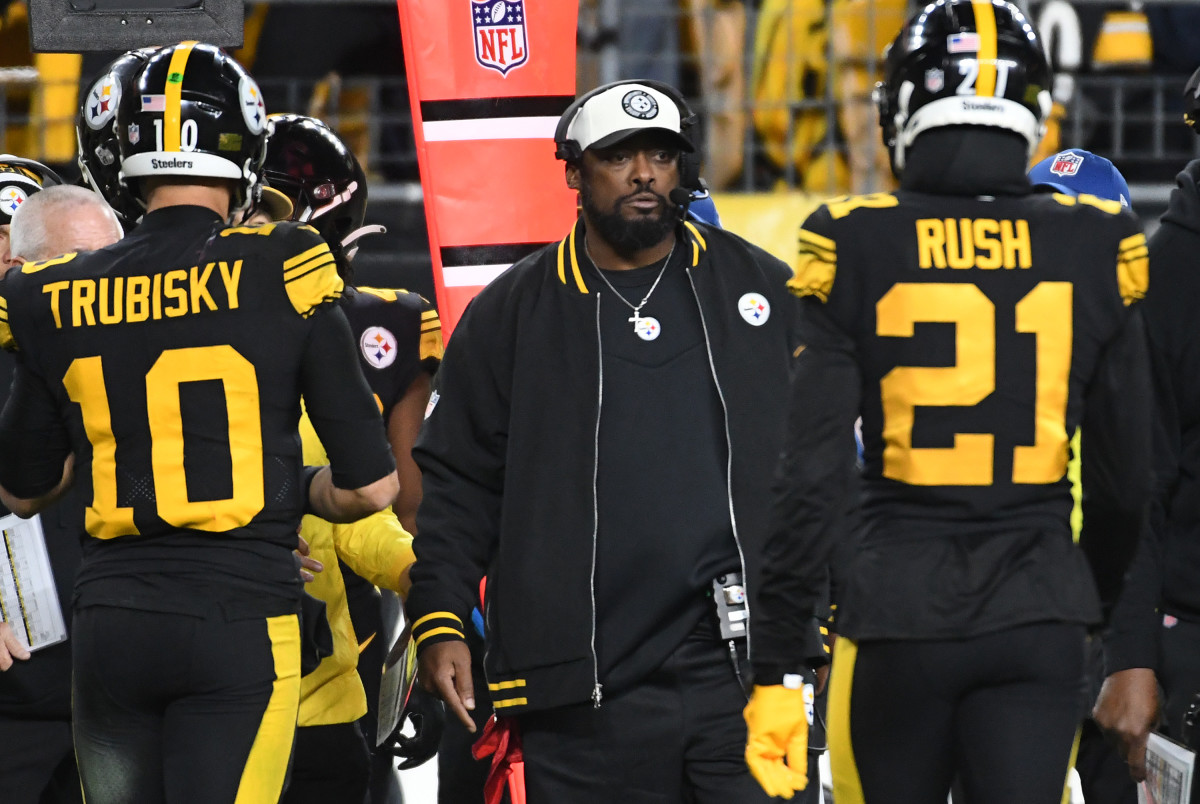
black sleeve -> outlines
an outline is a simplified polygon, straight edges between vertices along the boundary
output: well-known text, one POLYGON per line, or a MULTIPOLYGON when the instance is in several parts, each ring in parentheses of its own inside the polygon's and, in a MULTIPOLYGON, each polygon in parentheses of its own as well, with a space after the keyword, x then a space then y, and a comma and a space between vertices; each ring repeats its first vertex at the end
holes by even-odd
POLYGON ((325 305, 314 313, 301 369, 301 384, 308 415, 329 457, 335 487, 346 489, 362 488, 394 471, 395 464, 379 409, 360 368, 353 336, 344 312, 337 306, 325 305))
POLYGON ((1140 310, 1134 307, 1119 334, 1106 347, 1086 394, 1082 433, 1081 469, 1083 526, 1079 544, 1090 562, 1106 617, 1110 615, 1148 519, 1153 485, 1152 442, 1156 405, 1155 380, 1150 363, 1146 333, 1140 310))
POLYGON ((479 296, 468 307, 450 340, 435 381, 428 414, 412 454, 422 472, 423 498, 417 514, 418 533, 412 545, 417 559, 411 571, 412 587, 406 602, 406 615, 414 624, 413 637, 420 648, 450 639, 463 639, 472 608, 478 604, 478 590, 497 545, 507 446, 509 404, 506 377, 511 376, 507 355, 489 346, 509 343, 502 331, 482 318, 479 296))
POLYGON ((10 394, 0 416, 0 484, 13 495, 24 500, 38 497, 52 491, 62 478, 63 463, 71 449, 68 429, 59 415, 57 402, 42 380, 24 367, 22 359, 18 359, 10 394))
MULTIPOLYGON (((1172 372, 1166 358, 1165 340, 1161 331, 1162 319, 1161 315, 1147 321, 1148 341, 1157 400, 1153 439, 1154 489, 1148 523, 1112 614, 1110 626, 1104 635, 1105 673, 1109 674, 1131 668, 1157 668, 1159 655, 1160 613, 1165 573, 1162 546, 1168 506, 1179 476, 1182 448, 1182 426, 1172 372)), ((1153 316, 1152 298, 1142 304, 1153 316)))
POLYGON ((825 649, 814 639, 816 607, 822 602, 835 543, 846 536, 849 500, 854 474, 853 424, 858 414, 861 382, 852 339, 841 330, 815 296, 800 299, 802 331, 807 345, 796 359, 790 398, 786 439, 776 475, 772 524, 764 558, 764 578, 758 598, 758 611, 752 614, 752 644, 756 678, 768 678, 801 666, 825 663, 825 649))

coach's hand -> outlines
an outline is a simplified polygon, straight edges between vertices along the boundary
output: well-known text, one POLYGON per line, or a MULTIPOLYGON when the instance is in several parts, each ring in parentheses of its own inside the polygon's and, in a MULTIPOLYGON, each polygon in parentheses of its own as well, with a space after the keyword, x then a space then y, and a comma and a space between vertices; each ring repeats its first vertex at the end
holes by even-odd
POLYGON ((469 713, 475 706, 470 652, 466 643, 460 640, 449 640, 430 645, 419 653, 419 678, 424 689, 439 696, 472 734, 477 730, 469 713))
POLYGON ((808 739, 808 720, 804 686, 794 689, 780 685, 754 686, 751 700, 743 711, 749 732, 745 756, 750 771, 768 795, 790 800, 796 791, 802 791, 807 785, 808 739))
POLYGON ((1146 777, 1145 756, 1149 733, 1157 723, 1160 710, 1155 672, 1148 668, 1133 668, 1116 672, 1106 678, 1091 716, 1101 728, 1117 740, 1118 749, 1125 761, 1134 780, 1141 783, 1146 777))
POLYGON ((30 658, 30 652, 20 641, 8 623, 0 621, 0 671, 6 671, 11 668, 14 659, 25 661, 30 658))

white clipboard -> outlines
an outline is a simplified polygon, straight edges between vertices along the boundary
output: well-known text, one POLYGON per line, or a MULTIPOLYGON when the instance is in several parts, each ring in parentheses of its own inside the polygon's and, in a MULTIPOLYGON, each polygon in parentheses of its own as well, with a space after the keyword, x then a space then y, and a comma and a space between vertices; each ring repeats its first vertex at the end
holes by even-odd
POLYGON ((33 651, 66 641, 67 632, 39 516, 25 520, 12 514, 0 518, 0 618, 9 624, 20 641, 33 651))
POLYGON ((1152 732, 1147 743, 1146 761, 1147 779, 1138 786, 1138 804, 1189 804, 1195 767, 1196 752, 1157 733, 1152 732))

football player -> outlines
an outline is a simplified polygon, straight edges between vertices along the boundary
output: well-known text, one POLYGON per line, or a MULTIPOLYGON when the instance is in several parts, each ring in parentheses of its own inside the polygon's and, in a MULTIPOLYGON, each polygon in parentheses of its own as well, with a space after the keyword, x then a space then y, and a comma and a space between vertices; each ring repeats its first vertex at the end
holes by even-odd
MULTIPOLYGON (((360 237, 383 228, 364 225, 368 191, 365 175, 355 155, 333 130, 316 118, 288 114, 272 116, 273 130, 264 167, 265 178, 270 188, 286 195, 292 203, 292 219, 313 226, 329 244, 346 287, 341 302, 358 346, 358 363, 373 391, 384 417, 400 480, 400 490, 392 507, 407 531, 414 534, 416 509, 421 497, 420 475, 411 453, 430 396, 431 378, 440 361, 443 349, 440 322, 436 311, 421 295, 401 290, 354 287, 352 262, 360 237)), ((344 564, 341 568, 355 633, 362 649, 358 659, 360 675, 365 685, 369 710, 362 725, 369 745, 374 746, 379 681, 388 634, 379 591, 344 564)), ((391 757, 383 754, 375 764, 374 790, 392 781, 391 757)), ((394 622, 394 606, 387 621, 394 622)))
POLYGON ((82 97, 76 120, 76 129, 78 150, 77 159, 83 183, 102 195, 114 210, 126 231, 131 230, 144 213, 143 207, 120 179, 120 157, 117 132, 117 108, 123 94, 129 91, 133 79, 158 48, 143 48, 127 52, 110 63, 82 97))
MULTIPOLYGON (((0 622, 0 742, 5 760, 0 763, 0 789, 6 804, 81 804, 82 800, 71 734, 71 642, 65 641, 43 647, 33 656, 8 622, 0 622)), ((52 185, 29 194, 12 215, 10 266, 55 257, 66 252, 104 247, 121 238, 122 232, 113 212, 99 195, 79 187, 52 185)), ((84 501, 73 494, 39 515, 54 585, 69 638, 72 629, 69 603, 74 580, 81 559, 79 534, 84 531, 84 501)), ((0 407, 8 397, 15 357, 0 350, 0 407)), ((0 505, 0 516, 9 512, 0 505)))
POLYGON ((35 513, 75 480, 88 503, 83 563, 75 583, 73 649, 74 736, 85 800, 100 804, 156 800, 276 802, 283 790, 295 729, 300 682, 300 579, 293 549, 302 512, 311 511, 332 522, 349 522, 390 505, 398 486, 382 420, 353 357, 354 344, 338 301, 343 285, 328 247, 311 227, 288 223, 251 228, 227 228, 230 215, 248 208, 257 195, 269 124, 256 82, 246 71, 212 45, 185 42, 158 50, 135 75, 116 110, 122 181, 147 212, 134 232, 110 248, 26 264, 6 278, 0 294, 0 344, 20 355, 13 392, 0 418, 0 483, 20 515, 35 513), (330 467, 303 467, 297 430, 301 398, 332 459, 330 467))
POLYGON ((29 196, 48 186, 62 185, 62 180, 53 170, 37 161, 5 154, 0 156, 0 278, 2 278, 12 266, 10 243, 10 233, 12 216, 29 196))
POLYGON ((799 353, 761 602, 752 622, 756 689, 746 710, 748 763, 767 791, 787 798, 804 783, 790 763, 804 750, 806 725, 800 674, 809 662, 796 635, 810 622, 834 542, 848 537, 845 516, 855 468, 843 435, 861 414, 865 456, 857 503, 862 533, 841 588, 829 702, 829 737, 835 800, 902 804, 944 801, 957 773, 971 802, 1059 802, 1082 714, 1086 629, 1103 621, 1134 550, 1150 493, 1151 371, 1138 301, 1149 284, 1146 243, 1136 218, 1115 201, 1035 192, 1024 172, 1050 106, 1049 72, 1040 42, 1022 11, 1005 0, 937 0, 916 13, 891 45, 877 99, 884 136, 900 186, 899 192, 830 200, 802 225, 792 291, 799 299, 807 346, 799 353), (1084 526, 1077 548, 1070 528, 1069 434, 1083 430, 1084 526))

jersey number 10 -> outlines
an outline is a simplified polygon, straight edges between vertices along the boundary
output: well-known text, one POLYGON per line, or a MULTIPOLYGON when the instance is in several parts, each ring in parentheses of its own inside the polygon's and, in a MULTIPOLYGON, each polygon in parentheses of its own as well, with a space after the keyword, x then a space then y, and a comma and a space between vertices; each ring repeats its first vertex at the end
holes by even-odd
MULTIPOLYGON (((158 517, 173 526, 221 533, 247 524, 264 506, 263 454, 258 385, 255 366, 229 345, 164 350, 145 377, 155 499, 158 517), (184 463, 184 428, 181 414, 180 384, 217 379, 223 384, 229 424, 228 440, 232 461, 232 497, 222 500, 189 501, 184 463)), ((62 381, 70 399, 80 405, 85 432, 92 447, 93 499, 86 512, 85 525, 89 534, 102 540, 138 533, 132 507, 118 507, 116 449, 101 356, 74 359, 62 381)))

